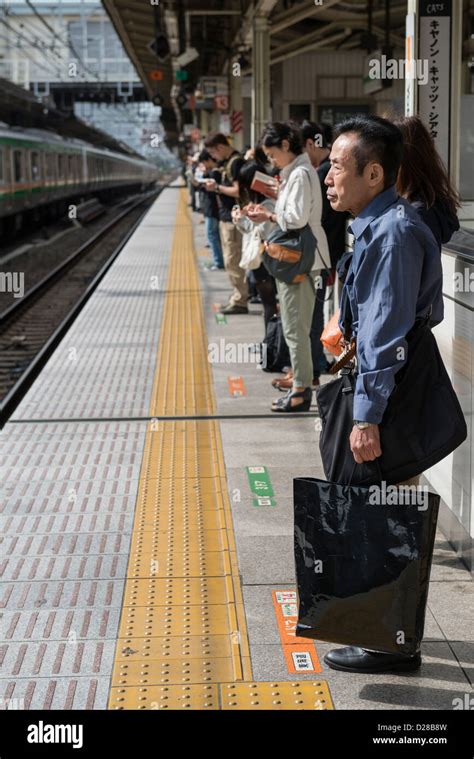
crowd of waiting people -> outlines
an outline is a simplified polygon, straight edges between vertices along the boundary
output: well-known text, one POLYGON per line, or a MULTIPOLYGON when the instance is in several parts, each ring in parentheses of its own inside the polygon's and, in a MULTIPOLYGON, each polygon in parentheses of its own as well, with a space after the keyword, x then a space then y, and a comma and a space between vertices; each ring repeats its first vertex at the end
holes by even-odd
MULTIPOLYGON (((272 402, 272 412, 309 411, 314 388, 329 365, 320 339, 324 326, 324 306, 327 290, 338 278, 343 284, 350 269, 352 253, 346 245, 348 223, 353 216, 369 225, 371 205, 368 201, 380 195, 387 203, 401 197, 412 205, 431 232, 433 243, 440 249, 460 226, 457 217, 459 199, 428 131, 418 117, 404 117, 392 122, 378 117, 360 116, 338 125, 332 136, 329 129, 313 123, 274 122, 266 125, 258 145, 240 154, 223 133, 213 132, 205 138, 202 150, 188 161, 187 176, 193 210, 199 210, 204 216, 208 246, 212 254, 212 269, 226 269, 232 289, 229 301, 220 311, 225 315, 248 314, 248 302, 261 302, 266 332, 278 312, 291 366, 283 377, 272 380, 273 388, 287 392, 272 402), (315 239, 314 263, 310 272, 290 282, 274 277, 265 264, 264 250, 273 231, 302 230, 307 224, 315 239), (356 136, 352 143, 346 138, 356 136)), ((388 287, 397 287, 397 282, 388 282, 388 287)), ((408 259, 405 275, 409 274, 408 259)))

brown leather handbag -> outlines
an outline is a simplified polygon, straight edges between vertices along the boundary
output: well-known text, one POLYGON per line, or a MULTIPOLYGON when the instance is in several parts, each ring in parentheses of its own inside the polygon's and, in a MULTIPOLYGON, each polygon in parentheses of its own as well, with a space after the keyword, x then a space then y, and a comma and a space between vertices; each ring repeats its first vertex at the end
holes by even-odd
POLYGON ((268 272, 278 280, 290 284, 295 284, 304 280, 311 271, 314 265, 317 242, 308 222, 303 228, 283 231, 277 223, 265 243, 265 251, 263 255, 263 263, 268 272))

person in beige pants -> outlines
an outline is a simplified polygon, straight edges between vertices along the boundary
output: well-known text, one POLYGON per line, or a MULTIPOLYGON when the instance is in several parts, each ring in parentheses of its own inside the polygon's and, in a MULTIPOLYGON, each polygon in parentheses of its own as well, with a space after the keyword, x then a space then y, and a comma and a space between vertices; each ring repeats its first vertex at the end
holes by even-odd
POLYGON ((233 289, 228 304, 219 310, 224 314, 247 314, 249 293, 244 270, 239 265, 242 253, 242 237, 232 222, 232 209, 234 205, 240 205, 238 176, 241 168, 245 161, 238 151, 233 148, 224 134, 215 132, 209 134, 204 141, 204 145, 214 159, 218 162, 221 173, 221 182, 211 179, 206 182, 206 190, 217 192, 217 201, 219 209, 219 227, 225 268, 233 289))
POLYGON ((236 306, 244 312, 248 312, 247 302, 249 296, 245 270, 240 267, 240 263, 242 252, 242 236, 236 228, 232 221, 231 222, 219 220, 219 228, 222 245, 225 269, 228 275, 231 284, 233 288, 233 292, 229 300, 229 308, 234 312, 236 306))

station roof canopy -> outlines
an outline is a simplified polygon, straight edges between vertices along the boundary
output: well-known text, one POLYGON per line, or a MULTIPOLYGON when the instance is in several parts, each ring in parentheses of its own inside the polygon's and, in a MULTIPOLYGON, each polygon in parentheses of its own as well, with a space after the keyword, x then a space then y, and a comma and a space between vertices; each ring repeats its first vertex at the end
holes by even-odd
POLYGON ((143 158, 124 143, 115 139, 110 135, 86 123, 73 115, 65 113, 51 106, 45 107, 32 93, 4 78, 0 78, 0 121, 11 126, 49 130, 64 137, 80 139, 100 148, 106 148, 112 151, 119 152, 138 158, 143 158))
POLYGON ((180 124, 179 105, 171 93, 176 81, 175 70, 181 67, 188 71, 188 80, 181 85, 191 91, 201 76, 219 76, 225 74, 233 60, 241 59, 244 74, 251 71, 252 23, 258 14, 269 18, 272 65, 313 49, 336 50, 340 51, 359 48, 370 50, 388 43, 404 47, 407 0, 324 0, 320 3, 310 0, 199 0, 103 0, 103 4, 143 82, 151 99, 158 94, 162 99, 162 119, 169 138, 177 139, 180 124), (198 55, 191 60, 194 48, 198 55), (369 28, 373 37, 368 36, 369 28))

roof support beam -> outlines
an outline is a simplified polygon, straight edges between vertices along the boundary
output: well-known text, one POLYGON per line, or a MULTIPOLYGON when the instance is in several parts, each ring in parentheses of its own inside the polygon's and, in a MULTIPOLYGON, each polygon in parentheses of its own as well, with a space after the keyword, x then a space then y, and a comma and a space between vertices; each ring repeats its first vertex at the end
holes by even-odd
POLYGON ((279 0, 257 0, 257 2, 250 4, 244 16, 241 26, 233 41, 232 47, 235 48, 239 43, 250 46, 252 43, 252 28, 255 17, 260 16, 269 16, 273 10, 278 1, 279 0))
POLYGON ((324 38, 318 41, 296 49, 281 55, 272 58, 270 62, 271 66, 280 62, 307 52, 328 47, 333 43, 338 42, 346 38, 350 35, 351 31, 349 28, 345 30, 324 38))
POLYGON ((318 41, 324 37, 328 32, 332 32, 336 29, 340 29, 340 24, 336 22, 335 23, 331 23, 309 34, 302 36, 300 35, 295 39, 272 49, 271 53, 273 57, 278 56, 291 51, 294 49, 299 49, 306 44, 318 41))
POLYGON ((341 0, 325 0, 324 5, 315 5, 313 0, 307 3, 301 10, 293 10, 281 14, 274 19, 270 28, 270 34, 272 35, 309 17, 313 17, 326 11, 341 0))

